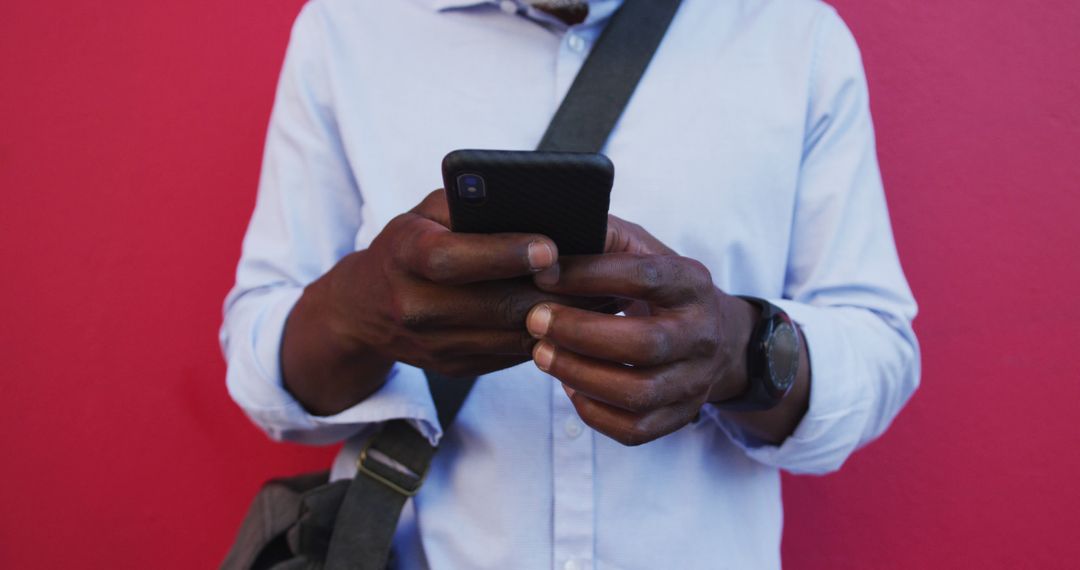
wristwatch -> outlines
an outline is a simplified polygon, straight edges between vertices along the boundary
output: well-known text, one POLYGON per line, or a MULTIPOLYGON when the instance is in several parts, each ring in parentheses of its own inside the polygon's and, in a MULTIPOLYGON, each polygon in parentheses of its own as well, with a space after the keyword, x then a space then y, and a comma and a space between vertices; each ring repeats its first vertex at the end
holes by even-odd
POLYGON ((780 403, 791 389, 797 376, 800 357, 800 342, 798 329, 790 318, 782 309, 760 298, 745 296, 738 297, 760 308, 760 317, 752 331, 746 355, 748 387, 743 394, 730 399, 714 403, 718 408, 739 411, 758 411, 771 409, 780 403))

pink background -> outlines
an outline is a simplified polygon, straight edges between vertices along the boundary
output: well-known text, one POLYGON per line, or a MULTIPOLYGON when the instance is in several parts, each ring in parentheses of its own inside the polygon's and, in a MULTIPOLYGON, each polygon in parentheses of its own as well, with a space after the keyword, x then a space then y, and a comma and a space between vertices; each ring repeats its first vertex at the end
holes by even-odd
MULTIPOLYGON (((6 2, 0 22, 0 268, 0 407, 0 568, 203 568, 216 566, 259 483, 268 476, 324 467, 334 451, 271 444, 250 425, 226 395, 216 337, 220 302, 230 284, 243 230, 253 204, 264 131, 289 27, 301 1, 218 0, 78 2, 6 2)), ((924 350, 924 385, 889 434, 853 458, 841 473, 823 478, 786 478, 785 562, 788 568, 1065 568, 1080 565, 1080 428, 1080 299, 1080 229, 1080 4, 1073 0, 837 0, 836 5, 862 44, 871 85, 883 169, 901 256, 923 311, 916 324, 924 350)))

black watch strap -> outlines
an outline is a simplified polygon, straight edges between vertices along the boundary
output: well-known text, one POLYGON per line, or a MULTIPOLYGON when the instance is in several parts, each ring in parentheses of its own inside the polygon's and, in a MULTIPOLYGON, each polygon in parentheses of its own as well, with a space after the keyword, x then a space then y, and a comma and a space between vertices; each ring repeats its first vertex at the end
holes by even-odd
POLYGON ((798 328, 784 311, 775 305, 763 299, 749 296, 738 297, 760 308, 760 315, 751 334, 746 356, 747 368, 747 389, 743 394, 727 400, 712 403, 720 409, 737 411, 761 411, 770 409, 779 404, 790 391, 798 372, 800 343, 798 328))

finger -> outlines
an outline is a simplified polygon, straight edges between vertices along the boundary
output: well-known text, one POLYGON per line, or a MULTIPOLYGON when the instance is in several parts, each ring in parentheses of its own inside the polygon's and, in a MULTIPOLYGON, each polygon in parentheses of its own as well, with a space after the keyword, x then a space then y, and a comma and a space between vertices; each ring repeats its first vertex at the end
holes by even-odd
POLYGON ((431 362, 423 363, 411 363, 426 370, 430 370, 452 378, 458 378, 473 377, 491 373, 518 365, 527 360, 527 357, 506 355, 460 357, 453 359, 437 359, 431 362))
POLYGON ((630 364, 636 366, 656 366, 687 358, 707 355, 710 348, 709 337, 698 334, 705 331, 688 330, 676 319, 669 315, 632 317, 621 317, 549 303, 543 303, 533 308, 525 319, 529 333, 575 353, 611 362, 630 364))
POLYGON ((692 406, 684 405, 666 407, 643 414, 635 414, 595 400, 579 392, 567 389, 567 393, 583 422, 598 431, 627 446, 635 446, 647 443, 674 432, 689 423, 696 413, 692 406))
POLYGON ((410 211, 430 220, 434 221, 448 229, 451 227, 448 205, 444 189, 438 189, 431 192, 415 207, 410 211))
POLYGON ((483 356, 500 355, 531 356, 533 346, 537 341, 527 333, 509 330, 473 329, 454 329, 452 330, 439 330, 428 334, 429 342, 429 351, 439 358, 450 359, 459 357, 476 355, 483 356))
POLYGON ((648 304, 640 301, 633 301, 626 304, 623 310, 623 313, 628 316, 634 317, 649 316, 653 314, 648 304))
POLYGON ((711 274, 701 263, 688 258, 670 255, 650 255, 627 253, 610 253, 612 254, 568 256, 559 260, 557 273, 552 281, 551 270, 534 279, 538 287, 546 291, 571 295, 592 296, 605 295, 654 302, 668 307, 690 302, 713 288, 711 274))
POLYGON ((543 235, 506 233, 494 234, 473 234, 452 232, 430 220, 418 218, 399 247, 398 256, 406 270, 424 279, 443 284, 459 284, 498 280, 533 274, 554 264, 557 258, 557 249, 553 241, 543 235))
POLYGON ((465 285, 450 286, 418 281, 407 288, 400 287, 394 291, 395 297, 388 310, 390 318, 409 330, 420 331, 433 329, 466 328, 510 330, 520 333, 525 332, 525 318, 530 309, 538 303, 549 302, 580 307, 604 303, 606 299, 580 298, 548 293, 539 290, 526 280, 509 280, 484 282, 465 285))
POLYGON ((645 230, 640 226, 609 214, 604 253, 611 253, 622 252, 629 253, 667 255, 674 255, 675 251, 669 248, 645 230))
POLYGON ((631 412, 642 413, 661 408, 698 395, 685 384, 685 380, 674 373, 677 367, 660 367, 654 368, 632 367, 582 356, 553 345, 546 341, 539 341, 533 349, 533 358, 537 367, 558 379, 573 390, 605 403, 631 412))

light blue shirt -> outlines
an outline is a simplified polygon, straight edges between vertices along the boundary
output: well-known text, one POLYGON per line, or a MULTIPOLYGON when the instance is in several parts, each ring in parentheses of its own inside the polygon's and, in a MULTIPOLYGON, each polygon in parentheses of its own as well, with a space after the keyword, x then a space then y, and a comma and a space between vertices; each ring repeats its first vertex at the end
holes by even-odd
POLYGON ((305 286, 349 252, 366 247, 386 223, 441 185, 440 160, 456 148, 532 149, 618 1, 593 2, 588 20, 571 28, 522 4, 444 0, 314 0, 303 9, 293 29, 267 137, 260 189, 221 332, 230 396, 274 439, 320 444, 346 442, 332 470, 335 478, 352 477, 358 446, 378 422, 404 417, 441 447, 422 492, 406 505, 395 546, 406 568, 465 569, 778 568, 782 520, 779 468, 800 474, 835 471, 853 451, 882 433, 919 384, 919 351, 910 325, 917 309, 898 262, 878 168, 865 79, 856 43, 833 9, 815 0, 686 0, 604 151, 617 166, 611 212, 641 225, 677 251, 705 263, 722 290, 770 298, 800 323, 807 339, 813 375, 809 411, 793 435, 778 447, 754 441, 707 405, 697 422, 655 442, 629 449, 582 425, 559 383, 528 363, 481 378, 452 429, 443 434, 421 370, 397 363, 385 385, 369 399, 333 417, 310 416, 282 387, 279 348, 284 320, 305 286))

